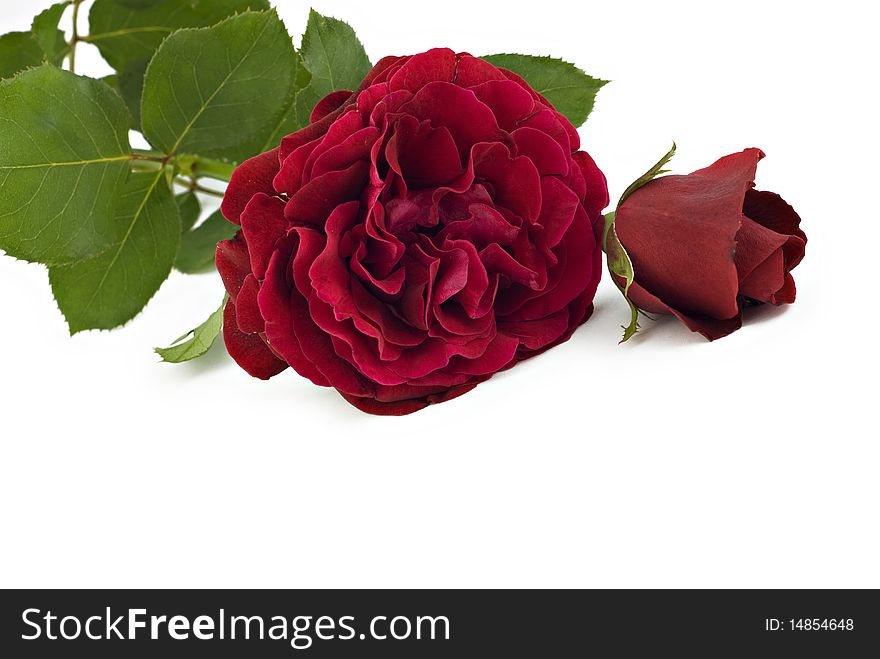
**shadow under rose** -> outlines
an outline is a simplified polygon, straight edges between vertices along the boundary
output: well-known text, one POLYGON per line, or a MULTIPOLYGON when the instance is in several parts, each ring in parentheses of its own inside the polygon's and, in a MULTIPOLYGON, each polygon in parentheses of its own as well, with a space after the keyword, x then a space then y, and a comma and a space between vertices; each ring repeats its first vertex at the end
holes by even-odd
MULTIPOLYGON (((639 321, 640 329, 628 343, 635 345, 648 340, 661 342, 665 346, 682 346, 711 343, 697 332, 692 332, 673 316, 662 314, 651 314, 650 318, 640 313, 639 321)), ((742 327, 737 332, 748 331, 749 327, 774 319, 786 312, 788 305, 758 304, 760 305, 748 306, 743 309, 743 318, 742 327)))
POLYGON ((168 363, 160 362, 160 366, 167 367, 169 371, 173 371, 177 373, 182 377, 197 377, 210 374, 221 368, 229 366, 233 363, 227 351, 221 336, 217 338, 211 347, 205 354, 198 358, 186 362, 178 363, 168 363))
POLYGON ((743 311, 743 328, 777 318, 779 316, 785 313, 790 305, 782 305, 778 306, 771 304, 762 304, 746 307, 743 311))

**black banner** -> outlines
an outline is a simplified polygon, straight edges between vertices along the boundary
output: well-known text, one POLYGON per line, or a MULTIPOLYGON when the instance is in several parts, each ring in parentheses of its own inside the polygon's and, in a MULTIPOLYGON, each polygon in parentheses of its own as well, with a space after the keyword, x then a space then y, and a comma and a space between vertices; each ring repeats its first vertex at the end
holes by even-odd
POLYGON ((160 657, 164 659, 225 656, 248 657, 522 657, 615 656, 667 656, 684 657, 746 656, 851 657, 874 655, 880 647, 880 597, 872 590, 632 590, 617 591, 539 590, 289 590, 35 590, 2 592, 0 612, 0 656, 20 658, 87 656, 93 658, 160 657))

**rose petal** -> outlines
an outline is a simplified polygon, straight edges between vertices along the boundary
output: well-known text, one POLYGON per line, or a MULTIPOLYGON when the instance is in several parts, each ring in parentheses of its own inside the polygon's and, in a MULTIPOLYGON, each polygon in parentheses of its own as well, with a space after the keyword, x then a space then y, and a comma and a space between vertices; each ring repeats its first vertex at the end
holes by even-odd
POLYGON ((310 116, 310 124, 319 121, 329 114, 340 108, 353 94, 353 91, 343 90, 339 90, 330 93, 318 102, 313 109, 310 116))
POLYGON ((313 169, 315 162, 328 151, 342 144, 354 134, 366 127, 364 119, 354 106, 349 106, 340 113, 320 140, 316 148, 312 150, 303 168, 303 180, 307 181, 315 178, 319 175, 313 169))
POLYGON ((242 233, 246 240, 251 270, 258 279, 263 279, 276 241, 287 232, 287 222, 284 216, 285 204, 280 198, 267 196, 263 193, 257 193, 250 201, 241 215, 242 233))
POLYGON ((223 334, 227 351, 237 364, 252 376, 264 380, 272 377, 287 368, 288 364, 276 357, 263 341, 258 334, 245 333, 239 330, 236 318, 236 308, 233 300, 228 300, 224 312, 223 334))
POLYGON ((329 382, 313 363, 305 357, 301 347, 299 338, 294 329, 291 310, 291 297, 300 295, 288 279, 293 244, 298 243, 297 234, 282 240, 280 249, 274 252, 257 298, 261 314, 265 319, 265 333, 268 344, 298 373, 320 386, 329 386, 329 382))
POLYGON ((264 331, 265 323, 260 311, 257 301, 260 286, 254 275, 250 274, 245 279, 241 289, 235 300, 235 314, 239 330, 245 333, 256 334, 264 331))
POLYGON ((739 329, 742 325, 742 313, 739 309, 733 317, 726 319, 717 319, 702 315, 685 314, 669 306, 640 286, 637 282, 633 282, 629 289, 629 297, 638 308, 650 313, 673 315, 692 331, 699 333, 711 341, 724 337, 739 329))
POLYGON ((563 151, 558 142, 544 132, 531 127, 523 127, 514 131, 512 135, 516 148, 516 155, 528 157, 533 163, 541 176, 567 176, 569 172, 571 157, 563 151))
POLYGON ((502 334, 497 334, 489 346, 481 356, 471 359, 466 359, 462 357, 453 357, 450 361, 449 370, 453 372, 476 375, 488 375, 496 372, 512 361, 519 345, 519 340, 514 337, 502 334))
POLYGON ((368 161, 372 147, 379 135, 379 131, 374 127, 365 127, 349 136, 344 141, 322 153, 315 161, 309 174, 312 179, 332 171, 344 170, 358 161, 368 161))
POLYGON ((778 194, 771 192, 751 189, 746 192, 743 209, 744 215, 765 227, 781 234, 797 236, 806 243, 807 239, 805 234, 800 228, 801 219, 791 206, 778 194))
POLYGON ((453 81, 460 86, 469 88, 489 81, 498 80, 505 81, 507 80, 503 73, 496 67, 483 59, 475 57, 467 53, 459 53, 457 57, 458 60, 453 81))
POLYGON ((518 235, 520 228, 511 224, 497 209, 485 204, 480 203, 471 205, 469 216, 465 219, 447 223, 437 236, 437 240, 441 243, 447 239, 462 239, 471 243, 479 249, 483 248, 494 242, 504 246, 512 244, 518 235))
POLYGON ((231 222, 240 224, 240 216, 252 197, 259 192, 274 196, 273 180, 280 168, 279 152, 277 148, 249 159, 240 164, 233 172, 221 205, 221 211, 224 217, 231 222))
POLYGON ((542 204, 538 222, 544 229, 544 237, 548 247, 554 247, 560 242, 574 220, 577 209, 582 208, 580 201, 574 193, 558 179, 551 177, 541 178, 542 204))
POLYGON ((601 213, 609 204, 610 200, 606 177, 588 153, 579 151, 573 154, 573 159, 580 169, 585 181, 586 189, 583 199, 584 206, 591 219, 601 217, 601 213))
POLYGON ((292 134, 285 137, 282 141, 280 148, 280 158, 282 162, 295 150, 301 146, 325 134, 335 119, 349 106, 356 103, 360 93, 371 86, 374 80, 380 79, 382 75, 388 68, 392 66, 401 58, 390 56, 382 59, 374 66, 364 79, 362 83, 340 107, 315 122, 292 134))
POLYGON ((329 172, 312 180, 294 194, 285 209, 285 215, 289 222, 310 224, 321 227, 335 207, 342 203, 358 199, 368 178, 370 164, 366 161, 359 161, 344 170, 329 172))
POLYGON ((434 128, 446 127, 453 137, 463 159, 472 146, 480 142, 491 142, 505 140, 505 134, 498 126, 495 117, 490 108, 480 101, 473 92, 448 82, 431 82, 417 91, 412 99, 400 107, 400 112, 412 115, 423 120, 429 120, 434 128))
POLYGON ((503 77, 499 80, 490 80, 474 86, 469 87, 479 100, 490 108, 494 114, 499 127, 509 132, 513 132, 520 121, 535 111, 536 103, 531 94, 514 82, 503 77))
POLYGON ((448 48, 436 48, 413 56, 388 80, 390 91, 405 89, 415 92, 432 82, 439 81, 452 82, 455 74, 456 60, 456 54, 448 48))
POLYGON ((461 175, 463 170, 458 148, 449 130, 444 127, 432 128, 429 121, 420 122, 414 117, 405 114, 395 123, 394 132, 388 142, 385 151, 388 162, 392 169, 405 179, 409 188, 433 187, 450 183, 461 175))
POLYGON ((494 189, 494 196, 496 204, 504 206, 530 223, 537 222, 541 207, 541 178, 534 164, 529 158, 520 156, 512 157, 508 148, 502 144, 495 143, 490 145, 478 145, 474 150, 474 169, 475 175, 489 182, 494 189))
POLYGON ((600 266, 600 249, 596 241, 591 223, 582 206, 578 205, 572 223, 561 242, 554 251, 558 255, 559 263, 553 271, 553 277, 542 295, 532 297, 519 308, 507 315, 506 319, 513 321, 526 321, 544 318, 560 310, 580 295, 589 284, 596 279, 596 268, 600 266))
POLYGON ((215 255, 215 264, 227 291, 232 300, 236 298, 243 284, 244 280, 251 272, 251 264, 246 241, 240 230, 233 238, 218 243, 215 255))
POLYGON ((403 416, 420 410, 430 405, 448 401, 458 397, 470 391, 488 377, 473 378, 466 384, 454 387, 438 393, 430 394, 419 397, 385 402, 372 398, 355 397, 346 394, 342 394, 347 401, 360 410, 371 414, 389 416, 403 416))
POLYGON ((566 307, 544 318, 528 321, 519 321, 515 322, 505 321, 499 322, 498 332, 516 338, 521 345, 531 350, 538 350, 552 343, 564 334, 569 327, 569 309, 566 307))
POLYGON ((784 284, 769 300, 773 305, 789 304, 794 303, 796 296, 796 289, 793 277, 788 273, 786 273, 784 284))

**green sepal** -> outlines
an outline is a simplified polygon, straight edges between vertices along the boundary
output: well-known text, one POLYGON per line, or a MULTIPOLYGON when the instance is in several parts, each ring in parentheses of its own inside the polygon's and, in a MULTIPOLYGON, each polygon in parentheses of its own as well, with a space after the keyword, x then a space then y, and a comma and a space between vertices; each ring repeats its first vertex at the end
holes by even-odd
MULTIPOLYGON (((607 267, 615 284, 622 293, 630 308, 631 316, 630 323, 626 326, 622 326, 624 332, 620 343, 628 341, 639 329, 638 317, 640 310, 629 297, 629 290, 635 278, 633 264, 626 250, 620 241, 614 225, 616 215, 616 211, 604 215, 603 249, 606 254, 607 267)), ((672 148, 652 167, 629 186, 622 195, 616 207, 618 210, 630 195, 657 177, 668 172, 664 168, 675 154, 676 146, 673 142, 672 148)))
POLYGON ((671 149, 651 168, 629 186, 622 195, 616 207, 619 208, 631 194, 655 178, 669 172, 664 167, 669 163, 676 153, 677 146, 674 142, 671 149))

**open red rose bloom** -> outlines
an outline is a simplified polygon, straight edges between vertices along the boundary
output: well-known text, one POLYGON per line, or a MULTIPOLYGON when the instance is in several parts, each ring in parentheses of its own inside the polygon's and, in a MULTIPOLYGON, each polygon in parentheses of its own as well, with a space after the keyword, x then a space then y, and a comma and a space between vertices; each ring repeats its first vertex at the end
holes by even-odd
POLYGON ((601 251, 592 229, 609 200, 605 178, 588 154, 579 150, 579 138, 571 123, 518 76, 470 55, 439 49, 409 57, 386 57, 375 66, 355 93, 332 93, 314 108, 309 126, 285 138, 279 148, 243 163, 234 174, 221 209, 228 219, 242 226, 235 238, 218 244, 216 263, 230 296, 225 310, 224 337, 230 355, 251 375, 267 379, 289 366, 318 385, 335 387, 349 402, 369 413, 401 415, 459 396, 496 373, 564 341, 589 317, 601 270, 601 251))

